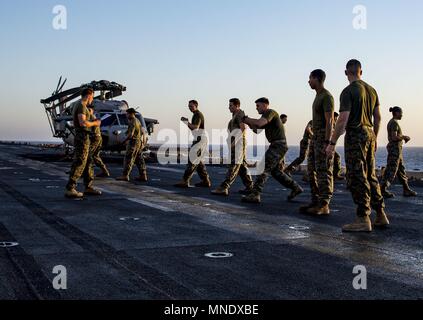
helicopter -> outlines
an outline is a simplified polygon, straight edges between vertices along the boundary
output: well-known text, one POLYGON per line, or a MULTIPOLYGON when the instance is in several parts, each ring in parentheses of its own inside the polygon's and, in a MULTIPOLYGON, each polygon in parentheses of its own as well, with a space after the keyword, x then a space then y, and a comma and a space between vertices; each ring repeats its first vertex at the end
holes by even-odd
MULTIPOLYGON (((118 83, 105 80, 91 82, 71 89, 63 90, 67 80, 66 78, 62 83, 62 77, 60 77, 57 87, 50 97, 40 101, 44 107, 53 137, 62 139, 67 150, 74 145, 75 132, 72 114, 74 105, 80 101, 80 94, 83 89, 90 88, 99 93, 94 99, 93 103, 96 117, 101 120, 101 132, 103 139, 103 150, 112 151, 123 151, 126 147, 123 143, 126 138, 126 134, 128 127, 128 120, 126 116, 126 112, 129 108, 129 104, 124 100, 114 100, 119 97, 126 91, 126 87, 118 83)), ((154 126, 159 124, 158 120, 149 118, 144 118, 141 113, 137 112, 136 116, 140 121, 142 126, 150 137, 154 131, 154 126)))

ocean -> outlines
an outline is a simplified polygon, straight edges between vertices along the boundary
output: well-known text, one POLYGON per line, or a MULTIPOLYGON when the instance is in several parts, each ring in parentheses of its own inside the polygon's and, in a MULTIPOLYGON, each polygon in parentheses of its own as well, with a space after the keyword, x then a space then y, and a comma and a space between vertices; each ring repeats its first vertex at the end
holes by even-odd
MULTIPOLYGON (((423 172, 423 147, 405 147, 403 152, 404 154, 405 165, 407 170, 410 171, 423 172)), ((380 169, 381 167, 386 166, 387 158, 387 151, 385 146, 380 146, 377 152, 376 157, 376 166, 380 169)), ((251 161, 255 159, 255 160, 263 154, 263 147, 255 147, 249 146, 247 149, 247 159, 251 161), (257 157, 257 149, 259 153, 257 157)), ((290 146, 288 152, 286 156, 286 163, 288 164, 295 160, 299 156, 300 146, 290 146)), ((343 166, 345 166, 344 157, 344 147, 337 147, 337 152, 341 155, 342 161, 343 166)), ((218 153, 213 153, 218 155, 220 147, 218 146, 214 146, 210 148, 212 148, 218 153)), ((223 155, 226 156, 227 154, 227 147, 225 146, 223 151, 223 155)), ((303 163, 306 164, 306 161, 303 163)))

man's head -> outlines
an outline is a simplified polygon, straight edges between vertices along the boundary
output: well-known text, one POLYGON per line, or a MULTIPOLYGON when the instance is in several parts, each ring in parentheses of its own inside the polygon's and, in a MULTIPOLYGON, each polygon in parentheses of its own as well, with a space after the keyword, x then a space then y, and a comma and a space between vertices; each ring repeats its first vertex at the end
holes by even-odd
POLYGON ((312 89, 315 90, 323 86, 326 79, 326 74, 323 70, 319 69, 318 69, 311 71, 309 78, 309 84, 312 89))
POLYGON ((193 100, 189 101, 189 102, 188 106, 191 112, 193 112, 197 111, 199 103, 198 105, 198 101, 194 100, 193 100))
POLYGON ((136 116, 136 110, 133 108, 129 108, 127 111, 127 115, 128 119, 134 119, 136 116))
POLYGON ((353 59, 347 62, 345 74, 348 78, 349 81, 353 81, 361 78, 362 74, 362 67, 361 62, 355 59, 353 59))
POLYGON ((82 101, 86 102, 89 105, 91 105, 93 101, 94 97, 94 90, 91 88, 84 88, 81 92, 81 97, 82 101))
POLYGON ((401 108, 397 106, 395 107, 393 107, 388 110, 393 114, 394 119, 399 120, 401 120, 403 116, 403 112, 401 108))
POLYGON ((286 124, 288 119, 288 116, 286 114, 282 114, 280 117, 281 120, 283 124, 286 124))
POLYGON ((260 114, 266 113, 264 112, 267 110, 268 110, 270 102, 268 101, 270 100, 264 97, 255 101, 256 105, 257 112, 260 114))
POLYGON ((339 113, 335 112, 334 113, 334 117, 335 123, 339 117, 339 113))
POLYGON ((241 105, 241 103, 239 99, 238 98, 234 98, 229 100, 229 109, 231 113, 235 113, 240 109, 241 105))

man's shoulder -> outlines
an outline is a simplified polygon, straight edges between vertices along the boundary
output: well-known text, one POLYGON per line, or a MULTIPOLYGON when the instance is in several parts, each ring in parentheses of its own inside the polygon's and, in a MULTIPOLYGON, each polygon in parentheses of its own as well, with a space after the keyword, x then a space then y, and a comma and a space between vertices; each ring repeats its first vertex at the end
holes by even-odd
POLYGON ((323 93, 324 97, 328 97, 332 99, 333 99, 333 96, 329 90, 325 89, 324 89, 323 93))

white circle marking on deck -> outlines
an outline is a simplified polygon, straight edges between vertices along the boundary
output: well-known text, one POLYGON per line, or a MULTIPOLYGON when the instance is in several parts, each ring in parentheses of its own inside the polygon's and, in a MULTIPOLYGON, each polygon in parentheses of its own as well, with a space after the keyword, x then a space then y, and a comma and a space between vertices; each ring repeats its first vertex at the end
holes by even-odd
POLYGON ((205 257, 215 259, 221 259, 234 257, 232 253, 222 252, 211 252, 213 253, 208 253, 204 255, 205 257))

